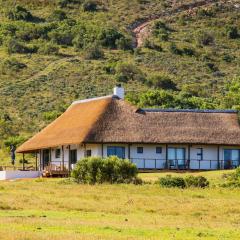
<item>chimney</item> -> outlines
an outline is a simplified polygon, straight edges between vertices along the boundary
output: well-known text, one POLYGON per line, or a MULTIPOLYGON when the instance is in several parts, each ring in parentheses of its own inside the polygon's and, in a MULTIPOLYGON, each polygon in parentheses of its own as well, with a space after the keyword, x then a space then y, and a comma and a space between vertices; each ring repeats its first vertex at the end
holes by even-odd
POLYGON ((124 95, 125 93, 124 88, 120 85, 122 84, 119 84, 115 86, 114 89, 114 95, 120 98, 120 99, 124 99, 124 95))

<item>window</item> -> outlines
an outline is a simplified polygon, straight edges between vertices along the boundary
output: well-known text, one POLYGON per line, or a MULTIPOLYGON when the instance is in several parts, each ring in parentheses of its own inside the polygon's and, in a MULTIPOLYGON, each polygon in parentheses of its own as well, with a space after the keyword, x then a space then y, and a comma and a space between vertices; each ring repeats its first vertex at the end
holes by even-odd
POLYGON ((180 167, 185 165, 185 149, 183 148, 174 148, 170 147, 172 148, 168 148, 168 160, 170 160, 170 164, 173 168, 176 164, 180 167))
POLYGON ((224 168, 226 169, 239 166, 240 164, 240 150, 238 149, 224 149, 224 168))
POLYGON ((125 147, 115 146, 108 146, 107 149, 107 156, 116 156, 122 159, 126 158, 125 157, 125 147))
POLYGON ((156 147, 156 152, 157 154, 161 154, 162 152, 162 147, 156 147))
POLYGON ((143 147, 137 147, 137 153, 139 154, 143 154, 143 147))
POLYGON ((90 148, 89 150, 86 150, 86 157, 91 157, 92 156, 92 152, 90 148))
POLYGON ((203 148, 197 148, 197 160, 203 160, 203 148))
POLYGON ((55 158, 60 158, 61 152, 61 150, 60 149, 56 149, 55 152, 55 158))

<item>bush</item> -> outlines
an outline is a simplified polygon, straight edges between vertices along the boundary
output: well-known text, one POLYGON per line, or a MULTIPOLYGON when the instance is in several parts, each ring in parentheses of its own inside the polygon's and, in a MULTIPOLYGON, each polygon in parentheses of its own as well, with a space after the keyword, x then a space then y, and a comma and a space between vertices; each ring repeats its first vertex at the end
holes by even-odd
POLYGON ((47 55, 55 54, 55 55, 59 54, 59 47, 50 42, 51 43, 42 44, 42 45, 38 50, 39 53, 47 55))
POLYGON ((161 46, 154 43, 155 42, 150 41, 147 39, 144 43, 144 47, 150 49, 155 50, 161 52, 163 50, 161 46))
POLYGON ((123 82, 125 83, 132 80, 132 81, 136 80, 141 82, 145 82, 145 78, 143 74, 140 69, 139 69, 134 65, 130 63, 121 63, 117 65, 116 69, 117 79, 119 82, 123 82))
POLYGON ((123 34, 122 34, 119 32, 114 28, 106 28, 105 30, 104 28, 100 34, 99 39, 101 42, 102 46, 110 48, 116 48, 117 46, 117 40, 124 38, 123 34))
POLYGON ((133 164, 127 160, 123 160, 113 156, 110 157, 104 158, 96 157, 84 158, 77 163, 76 166, 72 172, 72 177, 79 183, 84 183, 93 184, 100 183, 100 184, 105 182, 113 184, 114 183, 128 183, 135 182, 140 183, 139 179, 137 179, 137 167, 133 164))
POLYGON ((97 45, 99 44, 93 44, 95 45, 91 45, 85 49, 85 59, 92 60, 96 60, 100 59, 104 57, 104 53, 102 49, 97 45))
POLYGON ((94 12, 98 10, 98 5, 100 4, 96 1, 90 0, 86 0, 83 4, 83 10, 86 11, 90 12, 94 12))
POLYGON ((67 16, 65 12, 61 10, 54 10, 52 14, 48 17, 48 21, 62 21, 68 18, 67 17, 67 16))
POLYGON ((29 11, 25 8, 21 6, 17 5, 12 11, 9 11, 7 15, 10 20, 19 20, 30 21, 34 18, 33 17, 30 11, 29 11))
POLYGON ((165 176, 167 177, 160 177, 158 181, 161 187, 172 188, 185 188, 186 186, 186 182, 185 184, 184 178, 180 177, 173 177, 170 175, 165 176))
POLYGON ((177 86, 175 82, 173 82, 171 78, 167 75, 163 74, 159 74, 151 76, 149 80, 147 82, 149 86, 153 86, 157 88, 160 88, 166 90, 177 90, 177 86))
POLYGON ((37 47, 33 46, 32 47, 25 45, 25 44, 14 39, 12 39, 8 42, 7 46, 8 52, 9 54, 18 53, 22 54, 29 53, 36 53, 37 51, 37 47))
POLYGON ((187 176, 186 178, 178 177, 173 177, 170 175, 165 176, 167 177, 163 177, 159 178, 158 183, 159 183, 161 187, 171 188, 175 187, 176 188, 187 188, 192 187, 201 188, 205 188, 209 186, 209 182, 208 181, 205 177, 199 176, 187 176))
POLYGON ((116 40, 115 43, 118 49, 125 50, 132 50, 133 48, 132 44, 132 40, 124 37, 120 37, 122 38, 116 40))
POLYGON ((237 39, 240 35, 239 35, 237 26, 228 26, 226 30, 227 34, 227 37, 230 39, 237 39))
POLYGON ((205 188, 209 186, 209 182, 205 177, 201 176, 189 176, 185 178, 186 187, 192 187, 201 188, 205 188))
POLYGON ((204 45, 206 46, 214 44, 215 39, 212 33, 206 32, 200 32, 197 37, 197 40, 200 45, 204 45))
POLYGON ((236 188, 240 188, 240 167, 236 168, 235 172, 229 174, 225 174, 224 177, 226 180, 227 181, 222 184, 220 184, 220 186, 225 187, 236 188))
POLYGON ((22 69, 27 67, 27 65, 18 61, 16 58, 7 58, 9 59, 4 60, 2 64, 1 65, 1 69, 3 73, 8 73, 13 71, 14 72, 18 72, 22 69))
POLYGON ((171 43, 170 46, 170 52, 177 55, 182 55, 182 51, 179 49, 175 43, 171 43))

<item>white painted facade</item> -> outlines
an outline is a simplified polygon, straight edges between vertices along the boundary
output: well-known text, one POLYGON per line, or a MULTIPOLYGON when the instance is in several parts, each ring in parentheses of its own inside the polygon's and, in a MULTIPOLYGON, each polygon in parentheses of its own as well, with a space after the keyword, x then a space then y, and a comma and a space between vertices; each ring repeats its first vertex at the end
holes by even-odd
POLYGON ((0 171, 0 180, 4 180, 17 179, 36 178, 40 177, 41 174, 40 171, 22 171, 8 170, 6 171, 0 171))
MULTIPOLYGON (((208 145, 192 145, 182 144, 184 145, 176 144, 109 144, 81 144, 77 145, 70 145, 70 150, 76 150, 77 154, 77 161, 84 157, 87 153, 91 152, 91 156, 96 156, 105 157, 108 155, 107 152, 108 147, 125 147, 124 157, 131 160, 132 162, 136 164, 139 169, 163 169, 167 168, 180 169, 187 168, 195 170, 212 170, 220 168, 223 169, 224 167, 224 149, 236 149, 240 150, 240 146, 239 147, 208 145), (170 158, 169 154, 169 149, 184 149, 184 159, 178 160, 170 158), (138 154, 138 148, 142 148, 143 152, 138 154), (161 152, 157 152, 156 148, 160 148, 161 152), (168 153, 166 152, 168 147, 168 153), (168 159, 168 162, 165 161, 168 159), (202 151, 202 155, 200 154, 202 151)), ((58 166, 62 166, 63 162, 66 169, 69 169, 69 146, 64 146, 64 160, 62 157, 62 148, 60 145, 59 147, 50 149, 50 154, 51 164, 58 166), (61 149, 61 154, 57 159, 55 155, 56 149, 61 149)), ((71 165, 70 168, 74 167, 74 165, 71 165)), ((38 154, 39 160, 40 158, 40 154, 38 154)), ((41 161, 42 164, 42 158, 41 161)))

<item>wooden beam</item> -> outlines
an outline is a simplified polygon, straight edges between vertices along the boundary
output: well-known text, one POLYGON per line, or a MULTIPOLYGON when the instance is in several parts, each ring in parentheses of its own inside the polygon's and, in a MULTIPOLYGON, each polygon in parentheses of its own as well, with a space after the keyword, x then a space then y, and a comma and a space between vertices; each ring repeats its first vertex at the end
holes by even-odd
POLYGON ((69 175, 70 177, 71 169, 71 146, 69 145, 68 147, 69 151, 69 155, 68 164, 68 169, 69 175))
POLYGON ((22 165, 22 169, 24 172, 25 168, 25 154, 23 153, 22 165))
POLYGON ((192 145, 188 144, 188 159, 187 168, 189 169, 190 168, 190 164, 191 156, 190 157, 191 151, 191 146, 192 145))
POLYGON ((166 144, 166 166, 167 170, 169 167, 168 164, 169 166, 168 161, 168 144, 166 144))
POLYGON ((62 170, 64 170, 64 146, 62 146, 62 170))
POLYGON ((128 158, 130 162, 131 160, 131 144, 128 144, 128 158))
POLYGON ((101 146, 101 150, 102 158, 104 157, 104 144, 102 142, 101 146))
POLYGON ((219 150, 220 152, 220 147, 218 144, 217 149, 217 157, 218 165, 218 169, 220 169, 220 155, 219 150))
POLYGON ((37 152, 35 152, 35 164, 36 172, 38 169, 38 161, 37 152))

